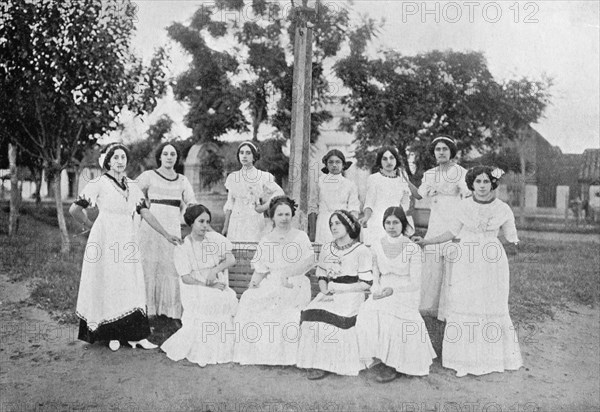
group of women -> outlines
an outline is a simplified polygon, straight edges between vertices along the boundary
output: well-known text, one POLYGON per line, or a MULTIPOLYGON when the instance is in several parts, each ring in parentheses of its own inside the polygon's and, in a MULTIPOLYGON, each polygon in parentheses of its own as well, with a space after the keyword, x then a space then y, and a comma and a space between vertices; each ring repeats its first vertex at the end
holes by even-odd
POLYGON ((89 342, 105 340, 114 351, 124 342, 147 349, 157 347, 147 340, 150 332, 147 316, 162 314, 182 321, 182 327, 160 346, 171 360, 187 359, 200 365, 231 362, 243 364, 290 365, 308 369, 308 379, 320 379, 331 373, 356 376, 364 368, 373 368, 378 382, 389 382, 401 374, 426 376, 435 355, 421 313, 446 321, 441 364, 456 371, 458 376, 518 369, 522 364, 519 346, 508 310, 509 271, 507 257, 497 235, 501 229, 507 241, 518 243, 512 210, 494 195, 500 176, 497 169, 481 165, 467 171, 455 163, 456 143, 444 135, 432 141, 431 150, 439 166, 426 172, 418 189, 409 182, 396 149, 386 146, 377 151, 378 172, 370 176, 361 219, 357 187, 342 174, 351 164, 338 149, 330 151, 323 159, 324 166, 314 201, 309 205, 310 223, 321 249, 317 261, 308 234, 292 227, 297 203, 285 195, 270 174, 254 167, 260 153, 251 141, 240 144, 237 155, 242 169, 229 175, 225 184, 228 191, 223 231, 217 234, 211 227, 212 212, 196 202, 189 181, 173 170, 179 155, 174 145, 164 143, 156 153, 158 169, 142 173, 136 182, 124 176, 128 152, 122 144, 110 145, 100 161, 107 174, 88 184, 70 210, 75 219, 91 229, 84 259, 77 308, 80 324, 79 338, 89 342), (251 280, 239 301, 228 283, 227 269, 235 264, 232 241, 258 241, 251 280), (415 236, 412 217, 406 215, 412 198, 428 198, 432 207, 428 231, 424 238, 415 236), (306 273, 315 267, 320 292, 311 301, 311 285, 306 273), (192 232, 182 242, 178 219, 181 211, 192 232), (92 224, 82 210, 90 205, 99 207, 99 218, 92 224), (137 214, 145 220, 139 231, 137 214), (139 245, 142 259, 136 259, 139 245))

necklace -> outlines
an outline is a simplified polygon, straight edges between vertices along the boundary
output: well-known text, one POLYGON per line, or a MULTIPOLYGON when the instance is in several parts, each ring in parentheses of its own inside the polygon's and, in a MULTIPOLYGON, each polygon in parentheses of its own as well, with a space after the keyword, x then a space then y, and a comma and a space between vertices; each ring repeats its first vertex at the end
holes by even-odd
POLYGON ((380 174, 385 177, 387 178, 394 179, 399 177, 398 174, 396 174, 392 176, 391 176, 384 174, 382 170, 380 170, 380 174))
POLYGON ((354 239, 351 242, 343 246, 338 246, 337 242, 334 241, 333 243, 334 247, 338 250, 344 250, 348 249, 358 242, 354 239))

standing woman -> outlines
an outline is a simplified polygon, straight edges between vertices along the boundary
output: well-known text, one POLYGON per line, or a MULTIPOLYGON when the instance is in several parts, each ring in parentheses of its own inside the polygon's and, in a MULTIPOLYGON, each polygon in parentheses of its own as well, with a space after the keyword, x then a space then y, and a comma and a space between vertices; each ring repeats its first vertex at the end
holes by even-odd
POLYGON ((325 166, 321 170, 324 174, 318 179, 316 195, 311 201, 309 208, 309 220, 311 227, 315 232, 314 238, 316 243, 324 244, 333 240, 329 226, 329 219, 332 213, 336 210, 349 210, 357 219, 360 208, 357 185, 343 176, 342 172, 348 169, 352 164, 352 162, 347 162, 342 152, 336 149, 332 149, 323 157, 322 161, 325 166))
POLYGON ((442 243, 455 239, 459 241, 453 249, 457 252, 453 257, 452 269, 447 280, 447 301, 442 366, 456 370, 458 377, 468 374, 479 375, 507 370, 517 370, 523 365, 516 332, 510 317, 508 305, 509 291, 509 268, 506 253, 498 237, 500 230, 508 242, 519 244, 513 213, 507 204, 496 198, 495 193, 502 171, 488 166, 478 166, 469 170, 466 176, 466 184, 473 193, 473 197, 462 201, 447 231, 437 236, 424 239, 418 242, 422 246, 442 243))
POLYGON ((248 288, 242 295, 235 320, 237 329, 242 337, 236 341, 234 352, 234 361, 243 364, 290 365, 296 364, 297 356, 300 311, 309 303, 311 296, 310 280, 304 275, 315 266, 314 250, 306 233, 292 227, 292 220, 297 206, 293 200, 286 196, 278 196, 270 201, 269 213, 275 224, 273 231, 265 235, 260 241, 254 259, 254 271, 248 288))
MULTIPOLYGON (((456 141, 443 135, 434 139, 430 146, 430 152, 436 159, 438 166, 425 172, 420 186, 418 190, 420 195, 430 200, 430 214, 427 232, 424 239, 432 238, 445 232, 449 229, 450 218, 457 212, 457 208, 462 198, 468 197, 470 193, 466 185, 465 178, 467 171, 454 161, 457 151, 456 141)), ((449 271, 449 264, 444 253, 445 245, 430 245, 424 249, 424 258, 421 294, 421 314, 436 317, 443 321, 445 317, 445 304, 446 298, 444 280, 445 273, 449 271)))
POLYGON ((220 234, 210 229, 211 213, 205 206, 198 204, 188 206, 184 216, 187 225, 191 227, 191 234, 187 236, 182 245, 175 248, 174 255, 175 265, 181 281, 180 289, 183 308, 182 327, 160 346, 170 359, 177 361, 186 359, 203 367, 208 364, 232 362, 235 335, 225 333, 234 330, 233 321, 238 302, 235 292, 228 287, 228 278, 227 269, 236 263, 232 250, 232 243, 220 234))
POLYGON ((70 213, 75 220, 90 228, 90 232, 83 261, 76 313, 80 320, 79 339, 92 343, 98 340, 110 341, 108 346, 114 351, 118 350, 121 341, 126 341, 133 347, 139 345, 145 349, 152 349, 157 347, 146 339, 150 334, 146 309, 146 297, 143 270, 138 253, 139 239, 134 217, 136 212, 170 243, 175 245, 181 242, 179 238, 168 233, 148 209, 143 193, 125 174, 128 158, 128 150, 123 144, 113 144, 108 146, 99 160, 101 166, 108 172, 86 185, 78 199, 70 208, 70 213), (82 210, 90 206, 99 208, 99 215, 95 222, 91 222, 82 210))
POLYGON ((297 367, 310 369, 307 378, 312 380, 321 379, 331 372, 341 375, 355 376, 366 366, 360 362, 358 341, 355 325, 358 312, 372 283, 372 255, 368 248, 358 241, 361 229, 360 224, 349 211, 337 210, 330 216, 330 226, 334 241, 324 244, 320 253, 316 274, 321 291, 302 313, 301 320, 301 333, 298 351, 297 367))
MULTIPOLYGON (((379 171, 370 175, 367 182, 367 191, 363 211, 364 215, 359 221, 365 229, 363 240, 366 245, 371 245, 385 236, 385 231, 381 225, 384 212, 389 206, 401 206, 405 210, 409 210, 411 199, 411 193, 418 196, 416 189, 408 179, 402 168, 401 159, 396 148, 391 146, 384 146, 378 150, 376 160, 376 167, 379 171)), ((412 226, 412 217, 408 218, 412 226)))
POLYGON ((228 191, 228 199, 224 206, 225 218, 222 234, 232 241, 257 242, 263 234, 271 230, 262 214, 269 209, 269 200, 276 196, 284 195, 283 191, 275 181, 274 177, 271 173, 257 169, 253 164, 261 158, 258 148, 251 142, 247 141, 240 144, 237 151, 237 159, 241 166, 241 169, 228 175, 225 186, 228 191))
MULTIPOLYGON (((145 171, 137 179, 139 186, 149 202, 151 210, 163 227, 171 233, 181 236, 181 211, 185 209, 185 205, 196 201, 192 186, 186 177, 174 171, 180 159, 180 154, 178 150, 173 144, 167 142, 160 145, 155 152, 155 157, 158 169, 145 171)), ((173 262, 173 255, 174 247, 152 229, 148 223, 142 222, 140 230, 140 248, 145 278, 148 312, 148 316, 163 315, 175 319, 181 319, 182 309, 179 291, 179 278, 173 262)))
POLYGON ((397 377, 397 372, 409 375, 423 376, 428 374, 432 359, 436 357, 423 320, 419 312, 421 277, 421 262, 422 256, 420 247, 408 238, 414 231, 401 207, 390 207, 384 212, 383 223, 387 236, 372 244, 371 251, 374 257, 373 270, 374 283, 371 289, 373 294, 361 307, 358 314, 356 326, 358 336, 360 357, 366 364, 381 361, 376 367, 378 374, 375 379, 379 382, 389 382, 397 377))

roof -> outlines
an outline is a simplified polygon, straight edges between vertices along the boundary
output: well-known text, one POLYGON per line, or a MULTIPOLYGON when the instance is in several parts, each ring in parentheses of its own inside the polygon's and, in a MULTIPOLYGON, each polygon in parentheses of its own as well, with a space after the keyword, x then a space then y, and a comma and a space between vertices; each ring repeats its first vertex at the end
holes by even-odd
POLYGON ((586 149, 582 156, 583 158, 579 170, 578 180, 580 183, 595 184, 600 184, 600 149, 586 149))

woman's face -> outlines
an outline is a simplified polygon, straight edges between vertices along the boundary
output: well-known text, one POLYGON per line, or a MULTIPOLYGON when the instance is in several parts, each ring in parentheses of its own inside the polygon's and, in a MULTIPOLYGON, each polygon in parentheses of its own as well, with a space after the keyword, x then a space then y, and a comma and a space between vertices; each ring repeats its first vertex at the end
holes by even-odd
POLYGON ((386 151, 383 155, 381 161, 381 168, 388 172, 392 172, 396 169, 397 163, 396 159, 393 154, 389 151, 386 151))
POLYGON ((341 173, 343 169, 343 160, 336 156, 330 156, 327 160, 327 168, 330 174, 332 174, 336 175, 341 173))
POLYGON ((127 164, 127 156, 124 150, 120 149, 114 150, 114 152, 109 162, 110 170, 118 173, 122 173, 125 171, 127 164))
POLYGON ((476 177, 473 183, 474 192, 477 197, 486 197, 490 194, 492 189, 492 185, 491 181, 486 173, 482 173, 476 177))
POLYGON ((334 239, 335 240, 341 239, 345 237, 348 233, 346 228, 339 219, 337 215, 333 215, 330 220, 330 229, 334 239))
POLYGON ((239 160, 242 165, 242 166, 246 166, 253 165, 254 161, 254 159, 252 151, 246 144, 239 149, 239 160))
POLYGON ((279 204, 275 209, 274 213, 272 218, 275 226, 281 229, 286 229, 290 227, 292 219, 292 211, 290 206, 286 204, 279 204))
POLYGON ((166 145, 162 150, 160 158, 161 162, 161 166, 162 166, 168 169, 172 169, 174 167, 177 160, 177 153, 175 147, 171 145, 166 145))
POLYGON ((395 215, 391 215, 386 218, 384 223, 384 227, 388 235, 393 238, 398 237, 402 234, 402 224, 399 218, 395 215))
POLYGON ((434 149, 434 152, 437 163, 440 164, 446 163, 450 160, 451 154, 451 152, 449 146, 444 143, 440 142, 438 143, 437 143, 434 149))
POLYGON ((203 237, 210 228, 210 221, 211 219, 208 213, 204 212, 196 218, 192 225, 192 232, 194 235, 203 237))

